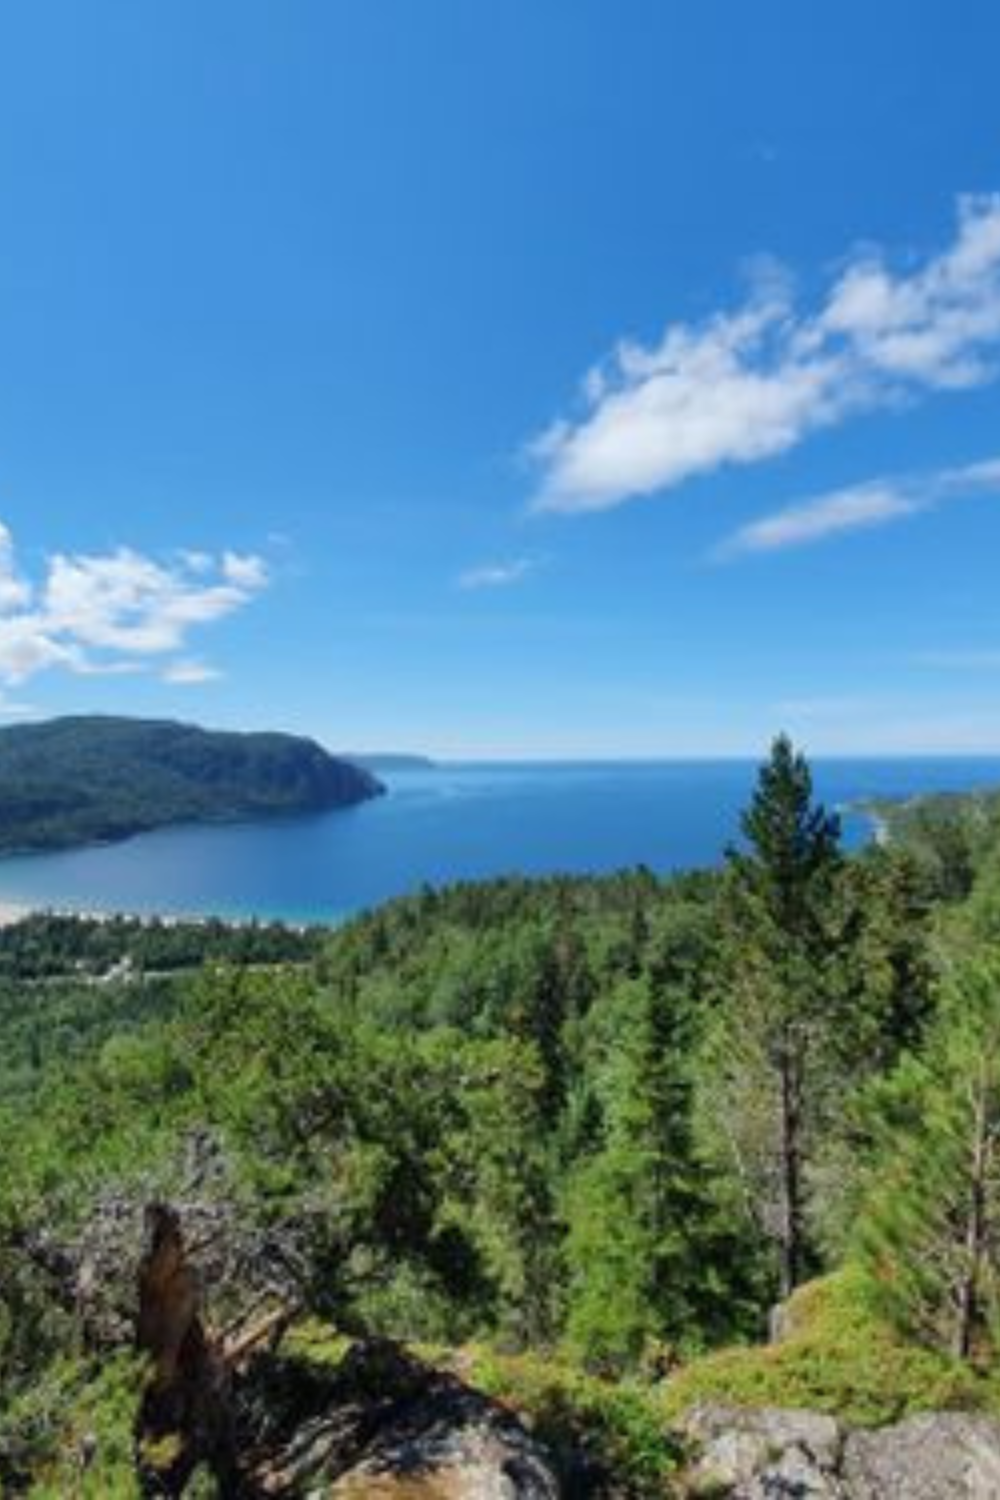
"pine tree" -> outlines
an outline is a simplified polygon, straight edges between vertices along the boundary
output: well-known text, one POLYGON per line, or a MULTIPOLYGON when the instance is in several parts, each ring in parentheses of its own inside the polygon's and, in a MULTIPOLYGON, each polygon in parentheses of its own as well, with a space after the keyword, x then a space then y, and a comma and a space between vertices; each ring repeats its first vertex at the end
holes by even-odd
POLYGON ((851 1048, 864 1047, 860 1060, 865 1075, 889 1071, 903 1052, 917 1047, 933 1015, 933 969, 930 940, 930 893, 925 872, 908 851, 877 846, 845 865, 840 892, 840 915, 836 943, 843 956, 834 975, 841 1007, 851 1007, 855 1024, 846 1031, 851 1048))
POLYGON ((892 1313, 904 1328, 965 1359, 987 1340, 995 1351, 1000 1331, 1000 954, 969 960, 952 979, 924 1056, 907 1058, 877 1095, 872 1117, 879 1151, 858 1235, 862 1256, 892 1313))
POLYGON ((841 866, 838 819, 814 803, 810 767, 785 735, 775 740, 742 823, 747 848, 730 851, 721 904, 723 929, 718 1025, 714 1033, 707 1080, 707 1109, 715 1112, 736 1167, 748 1211, 777 1249, 779 1293, 786 1298, 803 1277, 807 1259, 807 1174, 815 1124, 832 1080, 823 1073, 833 1054, 828 1044, 837 1024, 829 978, 837 957, 831 946, 831 918, 841 866))

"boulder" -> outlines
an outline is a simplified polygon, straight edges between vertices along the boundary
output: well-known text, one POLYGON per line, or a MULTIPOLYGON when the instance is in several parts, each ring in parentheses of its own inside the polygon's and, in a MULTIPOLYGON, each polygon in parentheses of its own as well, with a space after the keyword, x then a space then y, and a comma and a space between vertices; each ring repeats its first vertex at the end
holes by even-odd
MULTIPOLYGON (((280 1358, 272 1362, 271 1375, 249 1399, 265 1411, 263 1454, 259 1454, 249 1491, 259 1495, 315 1495, 327 1500, 529 1500, 556 1500, 564 1493, 546 1451, 513 1413, 447 1372, 430 1367, 399 1346, 383 1339, 357 1343, 338 1368, 325 1377, 316 1371, 294 1371, 280 1358)), ((263 1360, 250 1382, 260 1381, 263 1360)))
POLYGON ((706 1404, 689 1411, 683 1428, 698 1455, 686 1474, 686 1493, 737 1500, 1000 1500, 1000 1422, 986 1416, 952 1412, 922 1414, 874 1431, 846 1431, 831 1417, 810 1411, 736 1408, 706 1404))
POLYGON ((845 1443, 843 1473, 850 1500, 996 1500, 1000 1495, 1000 1422, 984 1416, 959 1413, 934 1413, 916 1416, 882 1430, 852 1433, 845 1443))
POLYGON ((844 1437, 835 1419, 813 1411, 778 1409, 742 1409, 708 1404, 691 1409, 685 1420, 685 1433, 700 1455, 688 1474, 687 1484, 691 1495, 727 1495, 733 1500, 768 1500, 772 1497, 788 1497, 793 1500, 842 1500, 847 1495, 838 1478, 844 1437))

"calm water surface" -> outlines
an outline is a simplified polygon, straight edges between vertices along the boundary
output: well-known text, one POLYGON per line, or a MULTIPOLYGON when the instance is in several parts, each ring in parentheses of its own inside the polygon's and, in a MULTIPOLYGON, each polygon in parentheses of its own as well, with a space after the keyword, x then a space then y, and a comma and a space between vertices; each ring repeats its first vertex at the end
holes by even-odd
MULTIPOLYGON (((659 871, 716 863, 736 834, 739 813, 754 783, 756 762, 700 761, 639 764, 456 765, 383 775, 390 795, 352 809, 267 823, 161 830, 112 846, 0 860, 0 900, 64 909, 276 917, 302 921, 336 919, 422 885, 514 873, 597 872, 643 863, 659 871)), ((924 791, 1000 786, 1000 758, 815 761, 816 790, 832 806, 872 795, 905 796, 924 791)), ((848 842, 858 844, 871 833, 865 819, 848 813, 844 823, 848 842)))

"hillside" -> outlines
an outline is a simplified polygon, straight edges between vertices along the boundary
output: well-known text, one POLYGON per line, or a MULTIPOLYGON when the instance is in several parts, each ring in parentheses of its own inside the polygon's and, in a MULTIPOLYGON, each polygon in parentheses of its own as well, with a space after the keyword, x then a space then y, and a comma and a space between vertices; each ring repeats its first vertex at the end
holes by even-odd
POLYGON ((643 868, 600 878, 513 879, 419 891, 328 932, 37 918, 0 936, 0 1491, 39 1497, 169 1495, 520 1496, 520 1500, 805 1494, 888 1500, 998 1493, 943 1472, 1000 1467, 1000 1198, 993 1144, 1000 1136, 1000 953, 988 921, 1000 884, 987 859, 966 898, 942 897, 919 859, 891 845, 843 854, 835 821, 811 804, 807 767, 779 740, 742 824, 750 847, 720 870, 661 879, 643 868), (484 1463, 522 1476, 505 1489, 484 1463), (797 1112, 792 1127, 779 1106, 792 1088, 797 1112), (157 1376, 134 1360, 137 1338, 157 1376))
POLYGON ((190 821, 226 821, 323 810, 349 805, 380 794, 382 786, 369 771, 332 757, 314 741, 285 734, 214 731, 170 721, 94 716, 64 718, 0 729, 0 852, 63 848, 96 841, 113 840, 164 825, 190 821))
POLYGON ((1000 848, 1000 788, 982 788, 967 792, 935 792, 902 799, 871 799, 862 807, 878 826, 880 837, 899 851, 906 851, 920 865, 936 894, 945 900, 967 897, 984 868, 996 862, 1000 848))

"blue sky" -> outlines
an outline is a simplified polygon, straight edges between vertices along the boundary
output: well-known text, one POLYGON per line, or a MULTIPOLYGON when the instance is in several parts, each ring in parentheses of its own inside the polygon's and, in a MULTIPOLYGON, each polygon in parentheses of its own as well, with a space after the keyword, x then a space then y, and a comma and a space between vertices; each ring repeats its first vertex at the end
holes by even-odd
POLYGON ((0 687, 6 717, 96 709, 309 731, 334 747, 417 749, 445 755, 753 754, 782 726, 816 752, 1000 751, 1000 98, 1000 10, 989 0, 814 4, 785 0, 269 0, 21 0, 0 15, 0 687))

